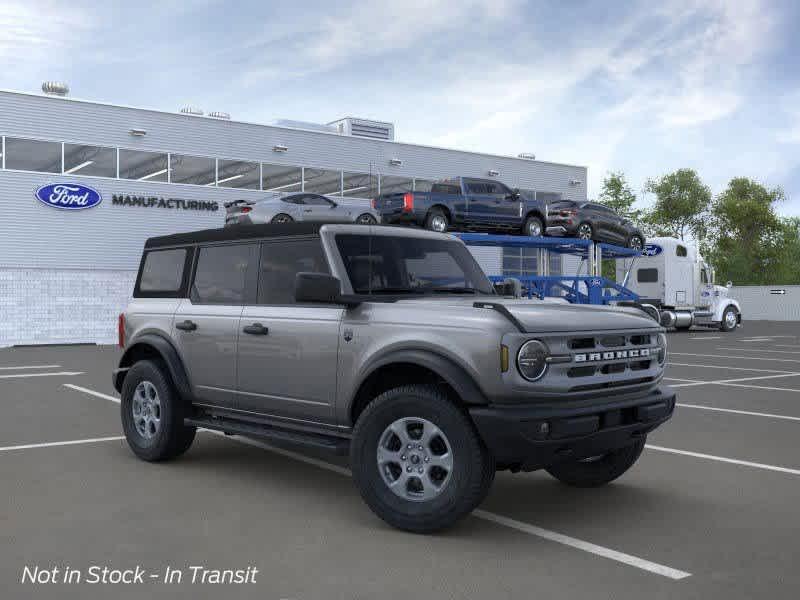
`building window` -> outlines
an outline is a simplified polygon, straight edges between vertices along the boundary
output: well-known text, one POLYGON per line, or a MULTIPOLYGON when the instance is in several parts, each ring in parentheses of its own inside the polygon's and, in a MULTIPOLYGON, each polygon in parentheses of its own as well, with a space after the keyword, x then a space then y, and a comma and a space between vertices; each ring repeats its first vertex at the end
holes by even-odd
POLYGON ((253 162, 226 160, 218 160, 218 175, 217 185, 221 187, 225 187, 256 190, 260 189, 260 167, 259 163, 253 162))
POLYGON ((216 177, 216 160, 212 158, 190 156, 175 154, 170 154, 170 181, 174 183, 200 185, 214 185, 216 177))
POLYGON ((117 150, 113 148, 73 144, 64 144, 64 174, 69 174, 115 178, 117 177, 117 150))
POLYGON ((369 174, 348 172, 343 172, 344 185, 342 195, 346 197, 363 198, 372 198, 376 196, 378 192, 378 178, 376 175, 370 176, 369 174))
POLYGON ((401 193, 409 192, 413 191, 413 180, 414 179, 394 176, 381 176, 380 181, 380 194, 401 193))
POLYGON ((157 182, 168 182, 168 155, 163 153, 150 152, 134 150, 119 149, 119 178, 126 179, 157 182))
POLYGON ((503 249, 503 275, 507 277, 515 277, 536 275, 538 271, 537 266, 537 248, 509 248, 507 247, 503 249))
POLYGON ((28 139, 5 137, 5 167, 8 169, 23 170, 50 173, 61 173, 62 167, 62 144, 57 142, 50 142, 28 139))
POLYGON ((304 191, 320 194, 331 195, 341 195, 341 171, 310 168, 305 168, 304 185, 304 191))
POLYGON ((278 165, 262 164, 262 189, 265 191, 288 192, 297 192, 302 190, 302 168, 278 165))

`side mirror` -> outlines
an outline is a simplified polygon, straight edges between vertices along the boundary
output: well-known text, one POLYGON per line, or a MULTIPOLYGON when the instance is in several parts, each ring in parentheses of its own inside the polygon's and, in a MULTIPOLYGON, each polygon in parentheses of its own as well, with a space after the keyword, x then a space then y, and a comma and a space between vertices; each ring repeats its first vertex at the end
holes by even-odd
POLYGON ((501 282, 496 282, 493 286, 497 294, 503 296, 510 296, 516 298, 522 297, 522 289, 521 280, 514 278, 507 278, 501 282))
POLYGON ((341 283, 339 279, 330 275, 325 273, 305 272, 300 272, 296 274, 295 283, 295 300, 298 302, 325 303, 332 304, 339 303, 341 299, 341 283))

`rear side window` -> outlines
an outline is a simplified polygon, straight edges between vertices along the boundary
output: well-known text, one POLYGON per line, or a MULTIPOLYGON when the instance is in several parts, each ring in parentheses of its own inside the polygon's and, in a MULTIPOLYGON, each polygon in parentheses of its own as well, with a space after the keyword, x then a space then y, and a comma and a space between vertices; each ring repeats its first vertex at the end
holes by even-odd
POLYGON ((182 287, 187 259, 187 249, 154 250, 147 252, 144 257, 136 295, 150 295, 155 294, 167 296, 172 295, 177 296, 182 287))
POLYGON ((191 301, 198 304, 224 304, 235 305, 244 303, 247 270, 253 244, 234 244, 236 245, 214 246, 200 248, 191 293, 191 301))
POLYGON ((295 280, 298 272, 308 272, 329 273, 329 268, 319 238, 292 240, 263 243, 261 249, 258 290, 258 304, 281 305, 295 304, 295 280))
POLYGON ((658 268, 645 268, 643 269, 637 269, 637 282, 642 283, 654 283, 658 281, 658 268))
POLYGON ((450 195, 461 195, 461 190, 458 185, 450 184, 441 184, 437 183, 432 186, 431 191, 433 193, 445 194, 450 195))

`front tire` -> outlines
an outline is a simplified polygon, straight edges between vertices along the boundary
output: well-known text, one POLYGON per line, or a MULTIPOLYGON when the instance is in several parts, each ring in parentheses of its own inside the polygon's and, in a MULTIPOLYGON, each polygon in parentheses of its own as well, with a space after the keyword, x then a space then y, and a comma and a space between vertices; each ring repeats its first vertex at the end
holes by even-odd
POLYGON ((494 478, 495 464, 466 413, 452 402, 434 385, 409 385, 387 391, 371 402, 358 418, 351 441, 350 460, 354 481, 364 500, 376 515, 395 528, 417 533, 429 533, 447 528, 470 513, 485 497, 494 478))
POLYGON ((135 363, 125 376, 121 396, 121 416, 123 429, 129 446, 138 457, 144 460, 154 462, 172 459, 186 452, 193 442, 197 428, 184 425, 188 405, 178 394, 164 365, 159 362, 146 360, 135 363))
POLYGON ((563 483, 575 487, 586 488, 602 486, 618 478, 631 468, 638 459, 644 449, 646 441, 646 435, 629 446, 617 450, 613 450, 603 455, 589 459, 577 460, 556 464, 545 469, 549 474, 563 483))
POLYGON ((523 228, 523 235, 534 237, 541 237, 544 233, 544 226, 541 218, 535 216, 531 216, 527 218, 527 219, 523 228))
POLYGON ((358 224, 369 225, 373 225, 377 224, 377 220, 371 214, 365 213, 356 218, 356 223, 358 224))
POLYGON ((643 241, 640 235, 634 235, 629 238, 628 243, 628 247, 632 249, 641 251, 643 248, 643 241))
POLYGON ((738 313, 733 306, 727 306, 723 313, 720 326, 720 330, 724 332, 730 332, 736 329, 738 325, 738 313))
POLYGON ((594 232, 591 224, 587 222, 582 222, 578 227, 576 231, 576 238, 581 239, 589 240, 593 239, 594 232))

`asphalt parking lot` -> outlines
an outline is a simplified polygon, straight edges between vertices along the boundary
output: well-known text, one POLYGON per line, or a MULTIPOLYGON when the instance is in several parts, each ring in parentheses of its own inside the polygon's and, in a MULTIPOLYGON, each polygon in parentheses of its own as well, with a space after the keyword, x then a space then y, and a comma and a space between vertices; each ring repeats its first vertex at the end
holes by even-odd
POLYGON ((0 486, 0 598, 107 598, 150 597, 297 599, 412 598, 797 598, 800 594, 800 444, 800 323, 751 322, 732 334, 704 331, 671 334, 667 382, 679 391, 679 407, 673 420, 650 436, 644 456, 626 476, 601 490, 577 490, 563 486, 543 472, 524 474, 500 473, 482 509, 443 535, 419 536, 392 530, 369 511, 353 488, 344 461, 203 432, 183 459, 155 466, 136 460, 123 441, 110 373, 118 356, 117 348, 90 346, 9 348, 0 350, 0 486), (91 565, 120 569, 143 568, 147 573, 142 584, 20 583, 26 567, 77 569, 85 576, 91 565), (211 569, 258 569, 254 584, 190 583, 191 565, 211 569), (181 583, 163 583, 167 567, 184 575, 181 583))

